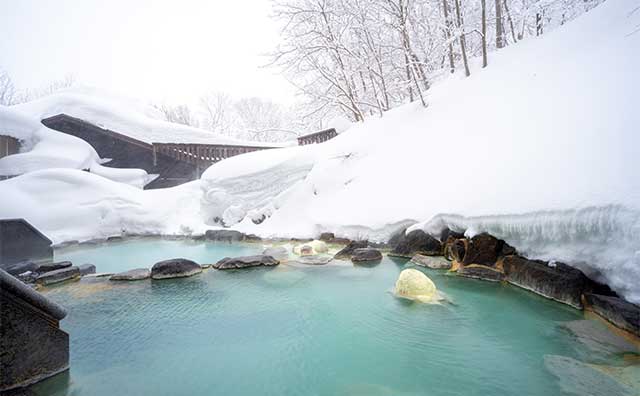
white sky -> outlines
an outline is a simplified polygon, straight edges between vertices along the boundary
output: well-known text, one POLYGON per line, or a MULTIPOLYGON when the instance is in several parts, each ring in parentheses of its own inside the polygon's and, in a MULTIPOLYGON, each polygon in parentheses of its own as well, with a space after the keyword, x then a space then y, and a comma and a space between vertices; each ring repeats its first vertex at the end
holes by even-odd
POLYGON ((278 28, 270 18, 271 4, 269 0, 35 0, 0 0, 0 66, 9 72, 18 88, 35 87, 72 73, 78 82, 141 98, 174 103, 193 102, 206 91, 225 91, 236 97, 249 96, 261 96, 284 104, 293 103, 293 89, 275 70, 260 68, 269 61, 264 55, 273 49, 278 41, 278 28))

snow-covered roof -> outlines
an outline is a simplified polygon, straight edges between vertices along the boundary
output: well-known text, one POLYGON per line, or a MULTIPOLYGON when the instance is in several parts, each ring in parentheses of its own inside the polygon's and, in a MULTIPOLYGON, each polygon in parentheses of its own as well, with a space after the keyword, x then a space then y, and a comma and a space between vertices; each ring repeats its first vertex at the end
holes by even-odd
POLYGON ((61 114, 68 115, 147 143, 180 143, 233 145, 263 147, 277 147, 290 145, 290 143, 271 143, 241 140, 228 137, 198 128, 168 122, 163 120, 159 110, 150 105, 134 99, 114 95, 92 87, 79 86, 66 89, 45 97, 26 103, 12 106, 12 109, 41 120, 61 114))

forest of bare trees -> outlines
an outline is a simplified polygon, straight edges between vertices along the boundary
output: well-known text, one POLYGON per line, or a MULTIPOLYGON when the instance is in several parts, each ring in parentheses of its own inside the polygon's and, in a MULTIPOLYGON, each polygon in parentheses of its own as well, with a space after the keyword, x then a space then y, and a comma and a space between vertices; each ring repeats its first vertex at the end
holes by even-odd
POLYGON ((281 68, 289 80, 296 86, 306 99, 307 115, 343 114, 353 121, 359 121, 370 115, 380 114, 400 104, 417 100, 424 106, 428 106, 428 91, 432 82, 449 73, 461 72, 468 77, 477 68, 486 67, 491 64, 491 51, 512 45, 528 37, 540 35, 591 9, 604 0, 278 0, 273 14, 282 24, 281 43, 273 55, 272 64, 281 68))
MULTIPOLYGON (((528 38, 538 36, 593 8, 604 0, 274 0, 273 15, 282 25, 280 43, 270 56, 270 66, 278 70, 298 89, 301 100, 294 106, 285 106, 258 97, 234 98, 223 92, 212 91, 189 105, 162 104, 155 106, 167 121, 183 124, 238 138, 261 141, 282 141, 326 126, 326 121, 335 117, 344 117, 355 123, 373 115, 382 116, 384 112, 401 104, 415 101, 428 108, 429 103, 429 89, 434 82, 452 73, 469 76, 480 69, 491 65, 491 52, 528 38)), ((22 90, 15 88, 9 75, 0 69, 0 104, 9 105, 32 100, 73 84, 72 76, 60 79, 38 89, 22 90)))

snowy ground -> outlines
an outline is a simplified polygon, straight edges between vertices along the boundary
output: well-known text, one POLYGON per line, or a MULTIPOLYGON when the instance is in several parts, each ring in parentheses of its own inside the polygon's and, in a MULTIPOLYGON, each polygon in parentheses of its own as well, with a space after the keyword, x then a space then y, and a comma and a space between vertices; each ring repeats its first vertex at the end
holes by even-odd
POLYGON ((328 230, 345 237, 384 240, 393 232, 408 225, 435 233, 445 226, 465 230, 469 236, 485 230, 506 240, 531 256, 568 261, 602 278, 632 301, 640 302, 640 178, 636 175, 640 159, 640 113, 637 108, 640 101, 640 32, 640 1, 610 1, 555 31, 494 53, 486 70, 475 69, 471 78, 454 77, 438 83, 429 92, 427 110, 413 104, 392 110, 381 119, 370 119, 324 144, 256 152, 228 159, 210 167, 199 182, 161 191, 143 191, 90 174, 69 170, 45 170, 0 183, 0 217, 25 217, 58 242, 69 239, 86 239, 128 232, 190 233, 203 231, 217 219, 240 230, 268 237, 308 237, 328 230))

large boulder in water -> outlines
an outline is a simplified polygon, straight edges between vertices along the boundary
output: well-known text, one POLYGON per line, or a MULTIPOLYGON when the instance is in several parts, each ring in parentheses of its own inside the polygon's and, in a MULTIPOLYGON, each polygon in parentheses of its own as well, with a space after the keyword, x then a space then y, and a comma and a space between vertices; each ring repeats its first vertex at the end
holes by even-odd
POLYGON ((163 279, 186 277, 192 276, 202 272, 202 269, 200 265, 190 260, 182 258, 175 259, 165 260, 154 264, 151 270, 151 277, 156 280, 163 279))
POLYGON ((403 236, 401 236, 397 244, 390 253, 390 255, 410 258, 417 254, 430 255, 430 256, 442 254, 442 244, 435 238, 421 230, 414 230, 403 236))
POLYGON ((589 308, 602 317, 616 326, 629 332, 640 338, 640 306, 631 303, 619 297, 611 296, 607 296, 589 293, 585 293, 584 296, 589 308))
POLYGON ((234 242, 238 242, 246 240, 246 235, 238 231, 232 230, 207 230, 205 233, 205 238, 208 240, 215 241, 234 242))
POLYGON ((261 266, 274 266, 279 264, 278 260, 271 256, 261 255, 257 255, 253 256, 249 256, 230 258, 228 257, 223 259, 212 265, 215 268, 220 270, 233 269, 238 269, 261 266))
POLYGON ((581 297, 588 284, 588 280, 584 274, 579 270, 563 263, 549 263, 537 260, 531 260, 515 255, 511 255, 504 258, 502 265, 505 278, 508 282, 543 296, 569 305, 582 310, 582 304, 581 297))
POLYGON ((151 272, 145 268, 139 268, 123 272, 112 275, 109 279, 113 281, 134 281, 147 279, 151 276, 151 272))
POLYGON ((377 261, 382 260, 382 253, 378 249, 370 248, 360 248, 354 250, 351 258, 352 262, 356 263, 361 262, 366 262, 377 261))
POLYGON ((356 249, 367 248, 368 246, 368 241, 351 241, 347 246, 334 255, 334 258, 340 260, 350 260, 353 253, 356 249))
POLYGON ((60 262, 46 263, 39 264, 37 270, 36 268, 36 272, 40 273, 44 273, 71 267, 72 266, 72 262, 68 261, 64 261, 60 262))
POLYGON ((44 285, 48 285, 63 282, 69 280, 80 278, 80 271, 78 267, 74 266, 69 266, 71 267, 67 267, 51 271, 41 274, 36 278, 36 283, 44 285))
POLYGON ((423 273, 414 269, 405 269, 400 274, 395 286, 395 293, 399 296, 424 302, 433 302, 438 300, 437 290, 435 284, 423 273))

